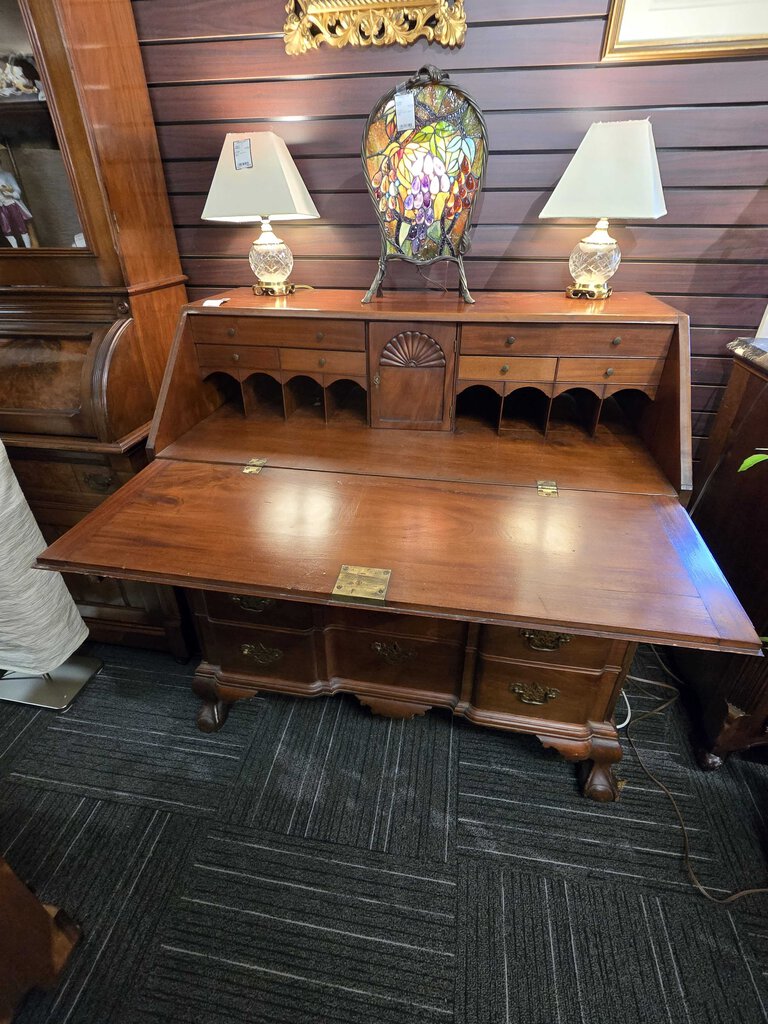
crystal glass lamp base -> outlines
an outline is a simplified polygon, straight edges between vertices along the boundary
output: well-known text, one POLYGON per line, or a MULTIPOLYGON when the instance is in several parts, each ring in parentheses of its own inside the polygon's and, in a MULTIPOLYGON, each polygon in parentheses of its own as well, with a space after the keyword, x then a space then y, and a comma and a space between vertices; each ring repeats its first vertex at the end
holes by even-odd
POLYGON ((262 233, 252 244, 249 254, 249 263, 257 279, 257 283, 253 287, 254 294, 262 295, 282 295, 294 293, 295 287, 289 280, 294 261, 291 251, 287 245, 274 234, 269 219, 262 221, 262 233))
POLYGON ((572 252, 569 259, 569 269, 575 282, 567 288, 566 293, 570 298, 604 299, 611 295, 612 289, 607 283, 619 267, 621 260, 621 255, 617 242, 608 234, 608 221, 602 218, 597 224, 594 232, 579 242, 572 252))

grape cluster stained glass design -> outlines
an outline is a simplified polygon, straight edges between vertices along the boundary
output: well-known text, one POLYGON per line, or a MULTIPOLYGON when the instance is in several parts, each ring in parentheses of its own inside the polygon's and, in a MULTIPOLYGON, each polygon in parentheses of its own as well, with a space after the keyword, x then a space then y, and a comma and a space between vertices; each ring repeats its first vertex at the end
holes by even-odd
MULTIPOLYGON (((458 264, 461 295, 468 302, 473 302, 468 290, 462 258, 468 247, 468 236, 474 204, 479 194, 487 157, 487 131, 481 111, 467 93, 450 83, 446 74, 431 66, 421 69, 415 77, 382 98, 369 117, 363 138, 362 155, 367 184, 378 215, 382 237, 382 247, 377 274, 363 302, 369 302, 380 290, 389 259, 401 259, 424 266, 439 260, 451 260, 458 264), (413 96, 413 126, 404 126, 396 111, 396 96, 413 96)), ((405 105, 410 110, 410 99, 405 105)))

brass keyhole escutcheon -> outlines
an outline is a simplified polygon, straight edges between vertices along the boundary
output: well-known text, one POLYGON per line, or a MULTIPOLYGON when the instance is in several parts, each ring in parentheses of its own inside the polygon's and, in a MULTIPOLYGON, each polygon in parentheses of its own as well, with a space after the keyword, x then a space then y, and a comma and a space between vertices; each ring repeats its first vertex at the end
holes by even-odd
POLYGON ((505 345, 510 346, 511 346, 516 342, 516 338, 514 336, 510 336, 506 338, 505 345))
POLYGON ((619 335, 618 337, 614 337, 611 342, 612 346, 617 346, 621 344, 622 339, 619 335))
POLYGON ((615 372, 613 368, 610 367, 605 370, 605 374, 603 374, 607 377, 610 377, 614 375, 614 371, 615 372))
POLYGON ((501 366, 500 371, 501 374, 505 374, 508 373, 510 368, 508 364, 505 364, 501 366))
POLYGON ((236 329, 235 327, 231 327, 227 329, 227 335, 230 337, 234 337, 236 334, 236 329))
POLYGON ((376 374, 373 378, 372 382, 375 387, 379 387, 381 379, 379 374, 376 374))
POLYGON ((320 367, 324 367, 326 364, 326 358, 323 357, 319 359, 318 364, 320 367))

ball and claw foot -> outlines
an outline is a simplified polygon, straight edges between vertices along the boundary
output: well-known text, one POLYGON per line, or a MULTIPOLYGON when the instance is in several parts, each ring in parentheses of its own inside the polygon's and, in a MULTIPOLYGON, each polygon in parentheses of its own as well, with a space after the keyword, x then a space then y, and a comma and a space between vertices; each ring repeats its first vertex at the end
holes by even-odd
POLYGON ((227 718, 229 711, 230 703, 219 699, 204 699, 198 711, 196 719, 198 730, 208 733, 218 731, 223 725, 227 718))
POLYGON ((593 761, 588 761, 582 770, 585 776, 582 786, 584 796, 599 802, 613 802, 619 800, 622 785, 615 777, 612 764, 593 761))
POLYGON ((697 763, 702 770, 711 772, 720 769, 724 763, 724 759, 716 754, 701 747, 695 748, 695 755, 697 763))

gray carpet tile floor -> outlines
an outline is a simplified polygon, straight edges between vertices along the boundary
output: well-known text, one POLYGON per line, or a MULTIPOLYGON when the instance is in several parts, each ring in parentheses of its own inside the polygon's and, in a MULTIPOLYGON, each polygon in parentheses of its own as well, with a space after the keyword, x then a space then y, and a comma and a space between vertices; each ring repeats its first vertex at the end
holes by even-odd
MULTIPOLYGON (((617 772, 624 783, 620 802, 602 806, 580 797, 574 767, 530 738, 484 730, 438 711, 408 723, 377 718, 348 697, 296 700, 268 695, 236 704, 222 732, 206 737, 193 726, 197 700, 189 689, 192 669, 160 654, 94 646, 106 668, 61 715, 0 702, 0 852, 44 900, 64 907, 85 932, 56 991, 29 994, 17 1024, 241 1024, 415 1024, 761 1024, 768 1021, 768 897, 755 897, 727 907, 709 903, 691 888, 680 860, 681 831, 667 799, 646 778, 628 748, 617 772)), ((719 773, 702 774, 693 761, 684 711, 680 707, 637 724, 635 740, 643 758, 674 792, 688 826, 696 871, 714 893, 768 882, 768 767, 756 756, 732 758, 719 773)), ((646 650, 635 664, 640 675, 663 678, 646 650)), ((655 699, 630 688, 630 701, 637 714, 654 706, 655 699)))

